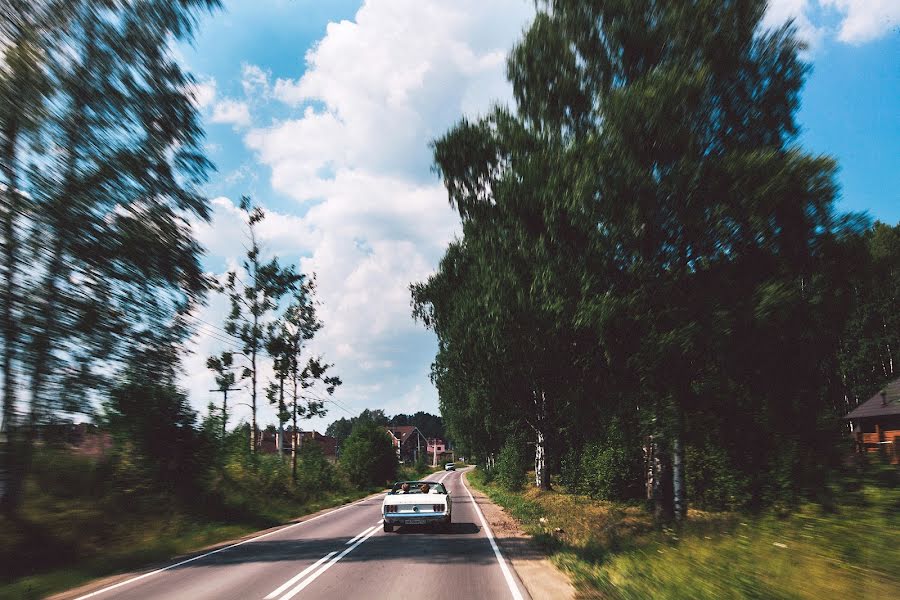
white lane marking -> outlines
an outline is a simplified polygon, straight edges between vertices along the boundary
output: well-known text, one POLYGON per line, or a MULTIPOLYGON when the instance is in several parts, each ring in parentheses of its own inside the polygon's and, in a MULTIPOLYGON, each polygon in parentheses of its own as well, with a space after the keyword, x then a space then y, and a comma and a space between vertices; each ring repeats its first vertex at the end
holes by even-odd
POLYGON ((298 574, 293 577, 266 596, 265 595, 265 600, 270 600, 276 597, 316 568, 337 553, 337 551, 333 551, 320 559, 315 563, 309 566, 298 574))
POLYGON ((371 530, 376 528, 383 523, 383 519, 376 524, 376 525, 365 530, 346 542, 345 545, 350 545, 357 541, 361 537, 371 532, 371 530))
POLYGON ((377 532, 377 527, 339 554, 326 563, 317 571, 304 580, 293 589, 280 598, 280 600, 289 600, 301 591, 337 562, 377 532))
POLYGON ((460 478, 467 493, 479 517, 494 553, 497 559, 511 593, 514 600, 524 600, 504 559, 501 554, 492 532, 482 512, 475 501, 473 496, 464 481, 460 478))
POLYGON ((174 568, 218 553, 223 551, 285 531, 346 509, 359 504, 371 498, 367 497, 355 502, 322 514, 307 520, 274 530, 268 533, 241 541, 212 551, 141 575, 127 580, 75 598, 75 600, 85 600, 93 597, 154 575, 174 568))

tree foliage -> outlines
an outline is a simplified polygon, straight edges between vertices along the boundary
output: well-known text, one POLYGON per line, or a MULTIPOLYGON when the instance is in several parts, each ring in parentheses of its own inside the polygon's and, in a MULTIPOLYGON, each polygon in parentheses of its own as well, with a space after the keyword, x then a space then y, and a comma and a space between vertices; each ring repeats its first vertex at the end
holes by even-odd
MULTIPOLYGON (((485 456, 499 451, 508 437, 526 431, 534 443, 536 484, 543 488, 568 447, 591 449, 582 466, 601 478, 609 471, 652 472, 649 484, 660 515, 685 515, 687 457, 712 445, 751 505, 820 488, 838 430, 835 409, 844 389, 836 377, 847 286, 845 240, 855 238, 865 220, 834 214, 836 164, 830 158, 808 154, 797 143, 795 114, 807 67, 792 24, 768 30, 761 25, 765 2, 580 2, 553 0, 540 2, 537 16, 509 57, 507 73, 514 89, 515 111, 499 107, 477 121, 462 120, 434 143, 435 162, 462 223, 462 238, 450 245, 434 277, 412 286, 413 314, 438 335, 439 349, 431 372, 449 429, 460 442, 485 456), (627 424, 627 443, 605 434, 612 423, 627 424), (642 447, 647 469, 635 469, 634 449, 642 447)), ((600 494, 620 497, 644 488, 622 480, 600 494)), ((888 338, 879 344, 880 360, 866 359, 875 368, 889 363, 888 338)))
POLYGON ((219 6, 218 0, 203 0, 100 3, 87 0, 42 0, 4 4, 0 40, 7 58, 0 69, 0 146, 2 150, 3 334, 5 386, 3 424, 9 439, 0 473, 11 473, 2 503, 7 511, 15 511, 37 428, 58 413, 90 412, 119 376, 128 357, 151 336, 164 343, 183 341, 189 330, 181 316, 201 301, 208 284, 199 263, 200 250, 187 221, 208 218, 208 204, 198 190, 211 166, 203 154, 200 121, 190 89, 194 79, 182 70, 172 53, 173 42, 190 40, 200 13, 219 6), (20 372, 29 383, 23 398, 10 392, 20 372))
POLYGON ((396 453, 388 433, 381 426, 370 420, 360 420, 354 427, 352 432, 342 445, 340 464, 352 484, 359 487, 372 486, 381 486, 394 480, 397 474, 398 462, 396 453))

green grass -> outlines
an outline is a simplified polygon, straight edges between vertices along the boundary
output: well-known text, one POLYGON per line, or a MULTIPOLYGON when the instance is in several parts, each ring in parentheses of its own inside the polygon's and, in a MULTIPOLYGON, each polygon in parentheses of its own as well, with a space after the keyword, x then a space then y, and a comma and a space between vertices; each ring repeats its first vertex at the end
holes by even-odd
MULTIPOLYGON (((302 502, 294 498, 250 493, 242 488, 230 487, 225 505, 212 507, 201 506, 185 507, 165 492, 149 493, 135 501, 124 503, 114 497, 90 494, 83 489, 67 494, 66 485, 50 492, 35 479, 29 481, 22 512, 17 520, 0 519, 0 599, 27 599, 44 597, 55 592, 71 588, 96 578, 169 561, 174 557, 246 535, 264 528, 282 524, 304 515, 361 498, 376 490, 342 490, 319 494, 302 502)), ((80 468, 65 462, 70 469, 80 468)))
POLYGON ((545 492, 530 489, 515 493, 485 482, 482 473, 475 471, 468 480, 502 506, 548 551, 555 563, 570 574, 581 598, 628 599, 764 599, 893 598, 900 587, 900 488, 868 480, 851 493, 844 493, 836 508, 807 504, 788 514, 751 515, 690 511, 688 522, 679 529, 656 529, 643 507, 596 501, 555 491, 545 492))

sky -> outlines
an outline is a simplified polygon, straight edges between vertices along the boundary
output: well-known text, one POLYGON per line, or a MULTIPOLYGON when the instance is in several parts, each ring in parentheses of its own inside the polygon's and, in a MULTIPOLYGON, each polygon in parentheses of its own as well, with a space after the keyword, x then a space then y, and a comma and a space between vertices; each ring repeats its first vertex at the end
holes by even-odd
MULTIPOLYGON (((364 408, 382 408, 388 414, 438 411, 437 394, 428 377, 437 344, 433 334, 411 319, 409 284, 427 279, 461 226, 432 167, 429 143, 464 116, 477 117, 496 103, 511 104, 511 89, 505 79, 505 57, 535 14, 532 0, 224 0, 225 9, 204 17, 196 41, 177 49, 181 60, 197 79, 196 97, 206 128, 206 150, 217 168, 206 188, 214 209, 212 222, 194 224, 197 237, 207 250, 205 269, 218 276, 239 264, 246 236, 237 203, 246 194, 268 211, 259 231, 265 253, 316 275, 323 327, 308 351, 323 356, 343 380, 326 417, 305 422, 304 428, 323 431, 332 420, 357 414, 364 408)), ((814 67, 802 95, 800 143, 810 152, 834 156, 839 162, 840 210, 859 212, 892 224, 900 221, 900 8, 898 0, 772 0, 764 23, 773 27, 792 17, 809 46, 805 57, 814 67)), ((182 381, 197 409, 222 400, 204 363, 207 356, 237 347, 221 329, 228 302, 215 294, 196 316, 197 329, 182 381)), ((260 388, 260 423, 276 422, 260 388)), ((249 407, 236 405, 230 424, 249 417, 249 407)), ((246 402, 250 394, 238 391, 229 401, 246 402)))

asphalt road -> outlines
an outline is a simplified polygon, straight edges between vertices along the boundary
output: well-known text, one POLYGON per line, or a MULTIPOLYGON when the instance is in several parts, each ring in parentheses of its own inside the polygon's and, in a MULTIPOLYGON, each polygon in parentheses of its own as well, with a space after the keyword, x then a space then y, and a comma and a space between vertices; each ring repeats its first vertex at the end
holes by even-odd
POLYGON ((445 532, 433 532, 429 527, 405 526, 388 533, 383 532, 381 522, 382 495, 361 501, 237 544, 147 573, 81 596, 77 600, 117 598, 141 600, 154 599, 278 600, 327 599, 362 599, 471 600, 528 599, 528 595, 511 566, 500 553, 478 509, 463 483, 460 471, 434 474, 427 479, 444 482, 453 497, 453 525, 445 532))

